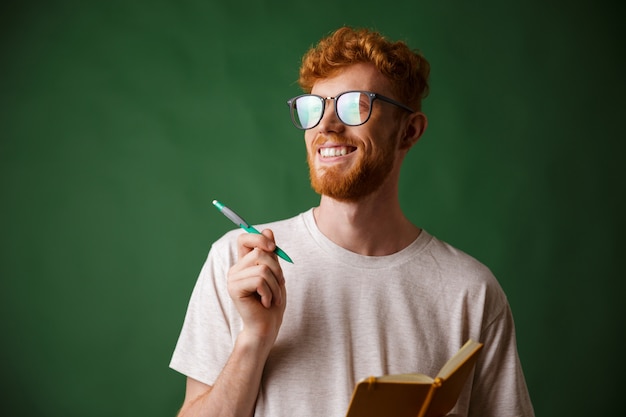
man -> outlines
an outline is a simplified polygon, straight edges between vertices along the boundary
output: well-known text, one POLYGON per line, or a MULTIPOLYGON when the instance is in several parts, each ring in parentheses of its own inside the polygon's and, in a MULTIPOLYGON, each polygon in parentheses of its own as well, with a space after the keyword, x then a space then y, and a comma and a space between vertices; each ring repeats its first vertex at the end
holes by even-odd
POLYGON ((299 81, 306 94, 288 101, 295 126, 304 130, 312 186, 321 196, 320 205, 294 218, 266 225, 261 235, 230 231, 213 245, 195 288, 170 367, 188 376, 185 400, 179 416, 344 417, 356 381, 372 375, 417 372, 433 375, 470 338, 485 343, 473 374, 452 413, 465 416, 534 416, 517 353, 513 320, 505 295, 490 271, 476 260, 438 240, 410 222, 399 208, 398 185, 402 160, 426 129, 427 119, 420 109, 428 88, 429 63, 401 42, 391 43, 375 32, 345 27, 326 38, 304 56, 299 81), (294 264, 283 262, 273 252, 277 244, 292 257, 294 264))

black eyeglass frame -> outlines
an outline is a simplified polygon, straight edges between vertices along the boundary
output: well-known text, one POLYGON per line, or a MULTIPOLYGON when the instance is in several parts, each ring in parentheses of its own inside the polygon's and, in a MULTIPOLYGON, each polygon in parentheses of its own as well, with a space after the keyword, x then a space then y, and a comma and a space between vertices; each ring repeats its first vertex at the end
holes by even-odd
POLYGON ((335 113, 338 119, 344 124, 348 126, 359 126, 365 124, 370 119, 374 100, 378 99, 397 106, 413 114, 416 111, 409 107, 395 100, 380 94, 368 91, 356 90, 350 90, 341 93, 333 97, 325 97, 313 94, 303 94, 292 98, 287 101, 287 104, 290 108, 290 113, 292 122, 296 128, 303 130, 308 130, 316 127, 321 121, 325 113, 326 101, 329 100, 334 100, 334 105, 335 113), (343 121, 339 114, 337 107, 337 100, 346 93, 359 93, 366 94, 369 98, 370 102, 368 115, 363 122, 356 124, 350 124, 343 121), (294 114, 296 110, 295 102, 302 97, 318 97, 322 102, 322 109, 320 118, 313 126, 305 128, 299 125, 294 114))

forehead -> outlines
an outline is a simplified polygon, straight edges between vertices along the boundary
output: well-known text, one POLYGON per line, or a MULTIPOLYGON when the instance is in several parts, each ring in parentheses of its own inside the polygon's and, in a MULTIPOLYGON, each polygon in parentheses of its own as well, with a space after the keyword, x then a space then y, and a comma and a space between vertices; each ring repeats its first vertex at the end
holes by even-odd
POLYGON ((351 90, 359 90, 370 91, 385 95, 390 93, 390 83, 385 76, 380 73, 373 64, 365 63, 358 63, 347 67, 336 74, 330 77, 318 80, 314 84, 311 93, 327 97, 335 96, 340 93, 351 90))

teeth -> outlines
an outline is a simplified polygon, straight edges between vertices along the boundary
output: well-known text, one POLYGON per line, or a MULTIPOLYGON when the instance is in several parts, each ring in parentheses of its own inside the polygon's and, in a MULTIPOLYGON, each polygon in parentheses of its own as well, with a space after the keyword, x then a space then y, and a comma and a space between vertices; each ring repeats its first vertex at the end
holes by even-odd
POLYGON ((320 155, 325 158, 328 157, 344 156, 348 154, 349 152, 348 148, 346 147, 333 147, 331 148, 321 148, 320 151, 320 155))

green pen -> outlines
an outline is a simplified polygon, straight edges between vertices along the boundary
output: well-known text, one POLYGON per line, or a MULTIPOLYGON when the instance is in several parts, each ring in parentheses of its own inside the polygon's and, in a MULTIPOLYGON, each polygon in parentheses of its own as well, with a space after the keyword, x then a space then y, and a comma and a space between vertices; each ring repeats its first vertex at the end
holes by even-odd
MULTIPOLYGON (((259 231, 249 224, 241 217, 233 211, 218 201, 213 199, 213 205, 223 214, 234 223, 249 233, 257 234, 261 234, 259 231)), ((277 245, 274 252, 274 253, 283 259, 293 264, 293 262, 289 256, 281 249, 277 245)))

